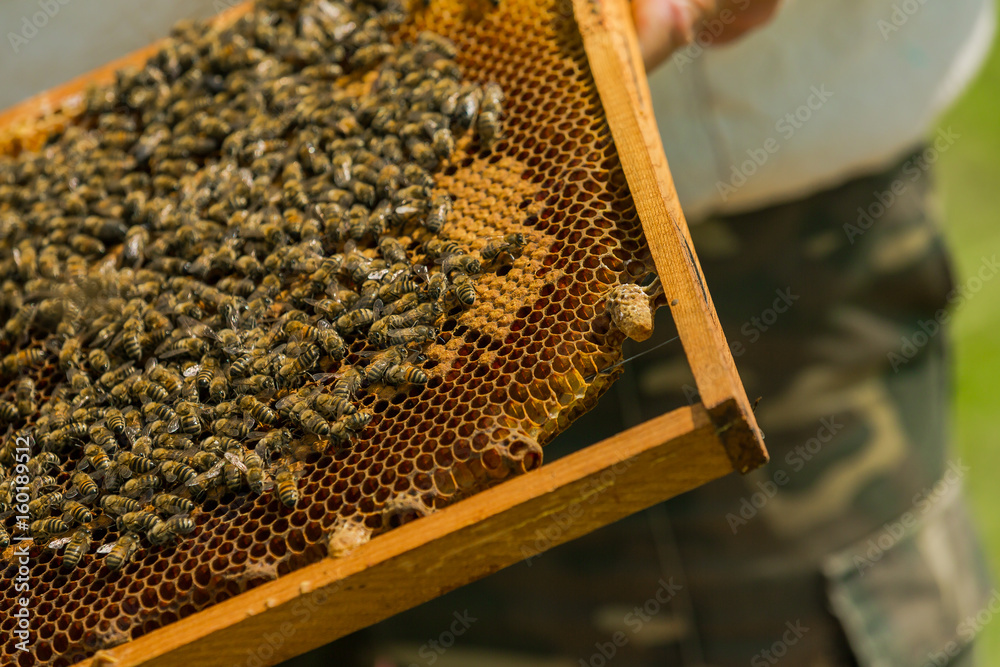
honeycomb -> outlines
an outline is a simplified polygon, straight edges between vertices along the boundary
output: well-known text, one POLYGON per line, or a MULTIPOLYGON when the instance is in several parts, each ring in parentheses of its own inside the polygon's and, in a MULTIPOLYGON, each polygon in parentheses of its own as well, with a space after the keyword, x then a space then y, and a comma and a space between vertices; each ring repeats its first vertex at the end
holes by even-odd
MULTIPOLYGON (((338 546, 360 531, 364 540, 542 465, 542 447, 594 404, 616 377, 624 337, 604 311, 608 293, 618 284, 647 284, 653 276, 653 265, 567 0, 503 0, 498 8, 486 0, 434 0, 399 31, 399 39, 411 39, 427 28, 456 42, 463 76, 478 83, 498 82, 507 94, 505 134, 489 153, 467 142, 437 174, 438 188, 455 196, 454 209, 440 235, 481 251, 490 238, 522 231, 534 241, 510 267, 480 277, 476 305, 445 320, 436 343, 425 349, 427 385, 384 388, 361 396, 359 406, 375 415, 358 437, 342 450, 310 455, 299 488, 301 499, 293 509, 282 504, 275 494, 224 493, 208 499, 193 515, 196 530, 176 545, 141 549, 121 571, 112 573, 94 551, 119 537, 113 523, 93 530, 93 548, 74 571, 62 570, 58 553, 32 544, 28 557, 32 636, 27 653, 16 649, 15 588, 6 586, 0 616, 3 664, 68 665, 150 632, 327 556, 331 536, 338 546)), ((63 378, 50 360, 34 374, 41 400, 63 378)), ((19 570, 11 547, 4 555, 6 580, 14 582, 19 570)), ((15 135, 0 144, 15 153, 27 140, 15 135)), ((0 400, 13 400, 13 382, 0 393, 0 400)), ((357 362, 359 350, 352 348, 347 360, 357 362)), ((71 472, 61 471, 57 481, 65 484, 71 472)))

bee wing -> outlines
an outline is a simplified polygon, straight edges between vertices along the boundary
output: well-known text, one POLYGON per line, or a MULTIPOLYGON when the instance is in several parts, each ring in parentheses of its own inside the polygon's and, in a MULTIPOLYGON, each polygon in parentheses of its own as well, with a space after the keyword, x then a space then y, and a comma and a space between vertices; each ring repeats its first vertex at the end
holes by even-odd
POLYGON ((177 432, 180 428, 181 422, 179 417, 175 417, 169 421, 167 425, 167 433, 173 433, 177 432))
POLYGON ((112 551, 115 545, 114 543, 108 543, 110 544, 105 544, 99 547, 95 553, 103 555, 112 551))
POLYGON ((174 350, 170 350, 171 345, 176 344, 177 338, 169 334, 157 347, 154 351, 154 357, 162 357, 169 353, 175 355, 178 353, 174 350))
POLYGON ((202 368, 202 364, 194 364, 185 368, 182 373, 184 377, 190 377, 196 375, 202 368))
POLYGON ((46 548, 53 550, 57 550, 62 548, 66 546, 72 539, 71 537, 61 537, 63 538, 58 538, 46 544, 46 548))
POLYGON ((224 461, 220 461, 214 465, 207 471, 197 476, 187 483, 189 487, 196 487, 203 481, 215 478, 221 473, 224 465, 224 461))
POLYGON ((224 456, 228 461, 239 469, 245 474, 247 472, 247 468, 241 459, 236 455, 229 451, 224 452, 224 456))
POLYGON ((254 449, 254 451, 263 461, 267 462, 270 457, 270 453, 265 443, 261 440, 254 449))
POLYGON ((293 392, 282 398, 273 405, 276 410, 282 410, 302 400, 305 400, 303 396, 296 392, 293 392))
MULTIPOLYGON (((214 330, 207 325, 186 315, 178 315, 177 320, 178 324, 185 329, 186 333, 190 336, 202 338, 210 338, 214 340, 219 340, 214 330)), ((236 328, 235 326, 230 328, 236 328)))
POLYGON ((43 343, 43 347, 51 354, 59 354, 62 348, 62 342, 60 342, 59 338, 54 336, 48 336, 43 343))

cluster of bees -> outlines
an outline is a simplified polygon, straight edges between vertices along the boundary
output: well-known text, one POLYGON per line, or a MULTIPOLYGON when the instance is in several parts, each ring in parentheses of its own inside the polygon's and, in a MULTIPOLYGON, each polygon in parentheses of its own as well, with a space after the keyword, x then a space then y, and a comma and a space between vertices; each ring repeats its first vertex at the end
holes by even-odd
MULTIPOLYGON (((99 547, 109 569, 120 569, 143 544, 168 545, 196 528, 190 515, 212 492, 275 492, 285 506, 295 507, 306 454, 348 446, 374 416, 359 407, 359 395, 385 387, 428 382, 420 351, 437 338, 441 321, 476 302, 476 276, 519 257, 529 240, 519 233, 491 240, 478 254, 439 235, 451 212, 452 198, 436 186, 434 175, 465 135, 489 151, 502 137, 503 91, 463 81, 452 42, 424 32, 414 42, 397 44, 389 37, 408 15, 397 0, 261 0, 250 13, 224 29, 189 22, 176 27, 170 40, 143 68, 119 72, 113 85, 89 90, 83 115, 37 151, 0 159, 0 380, 10 383, 0 397, 0 423, 8 429, 0 450, 0 513, 15 514, 14 439, 32 436, 36 446, 29 461, 30 525, 15 530, 63 551, 63 567, 75 567, 89 551, 96 529, 117 529, 118 541, 99 547), (45 363, 56 366, 42 400, 32 378, 45 363)), ((12 538, 0 528, 0 545, 12 538)))

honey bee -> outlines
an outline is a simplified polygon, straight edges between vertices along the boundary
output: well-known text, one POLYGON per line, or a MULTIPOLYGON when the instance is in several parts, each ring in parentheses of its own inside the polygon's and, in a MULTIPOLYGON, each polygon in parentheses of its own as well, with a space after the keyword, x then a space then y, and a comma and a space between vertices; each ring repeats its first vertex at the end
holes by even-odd
POLYGON ((200 338, 192 336, 178 339, 159 355, 163 358, 171 358, 182 355, 186 355, 193 358, 200 358, 207 354, 210 350, 210 346, 208 342, 200 338))
POLYGON ((447 128, 440 128, 433 133, 431 146, 438 158, 445 160, 449 158, 453 153, 455 149, 455 140, 451 131, 447 128))
POLYGON ((76 530, 65 549, 62 562, 63 569, 73 569, 79 564, 85 554, 90 550, 92 533, 90 529, 86 527, 81 527, 76 530))
POLYGON ((105 562, 110 570, 115 571, 121 570, 123 566, 129 562, 139 548, 139 536, 132 533, 127 533, 120 536, 105 558, 105 562))
POLYGON ((110 390, 115 386, 122 382, 125 378, 133 373, 133 362, 130 361, 113 371, 102 374, 98 380, 98 385, 105 390, 110 390))
POLYGON ((6 529, 0 524, 0 550, 6 549, 10 544, 10 535, 6 529))
POLYGON ((289 508, 293 508, 297 505, 299 498, 296 475, 290 470, 286 468, 279 471, 275 476, 276 491, 280 502, 289 508))
POLYGON ((164 522, 156 514, 143 510, 139 510, 124 514, 119 519, 119 524, 129 530, 137 533, 149 531, 164 522))
POLYGON ((128 497, 133 497, 150 490, 155 491, 162 488, 163 483, 159 476, 151 473, 139 476, 128 480, 121 488, 121 493, 128 497))
POLYGON ((7 376, 18 374, 33 366, 37 366, 45 360, 46 354, 42 349, 32 348, 6 355, 0 362, 0 370, 7 376))
POLYGON ((168 423, 179 423, 179 419, 177 413, 167 405, 154 401, 150 401, 143 406, 142 413, 147 420, 155 417, 168 423))
POLYGON ((454 294, 460 303, 466 306, 471 306, 475 304, 477 296, 473 281, 465 273, 459 273, 454 279, 451 286, 454 294))
POLYGON ((153 400, 162 402, 181 393, 183 389, 183 382, 179 377, 162 366, 158 365, 154 365, 149 369, 148 374, 150 380, 149 384, 153 386, 155 395, 146 393, 153 400))
POLYGON ((28 514, 33 519, 39 519, 49 515, 53 510, 57 510, 62 507, 64 500, 63 494, 59 492, 53 492, 44 495, 28 503, 28 514))
POLYGON ((248 395, 242 397, 239 401, 239 408, 259 422, 270 425, 273 425, 277 420, 277 416, 273 410, 253 397, 248 395))
POLYGON ((4 325, 0 339, 11 342, 17 342, 27 336, 31 324, 37 312, 38 308, 37 304, 29 304, 27 305, 22 305, 13 316, 8 319, 4 325))
POLYGON ((152 544, 158 545, 177 540, 181 535, 185 535, 193 532, 196 526, 193 520, 185 516, 174 516, 154 526, 146 535, 152 544))
POLYGON ((359 330, 370 326, 375 319, 373 310, 369 309, 357 309, 350 311, 339 318, 336 323, 336 328, 341 336, 348 336, 359 330))
POLYGON ((95 444, 89 444, 84 448, 84 452, 86 459, 95 470, 102 471, 108 470, 111 466, 111 461, 107 454, 101 447, 95 444))
POLYGON ((453 119, 457 127, 463 130, 473 127, 476 123, 480 112, 480 106, 483 99, 483 92, 478 86, 472 85, 466 85, 463 89, 458 100, 453 119))
POLYGON ((476 121, 476 129, 482 144, 487 150, 491 150, 500 138, 502 132, 500 120, 504 96, 501 87, 493 82, 484 87, 481 103, 481 109, 476 121))
POLYGON ((402 363, 405 354, 399 347, 392 347, 378 354, 368 365, 365 369, 364 379, 370 384, 380 382, 389 368, 402 363))
POLYGON ((239 383, 240 388, 244 393, 261 394, 267 392, 271 392, 275 391, 276 387, 274 378, 268 375, 260 374, 256 374, 246 379, 239 383))
POLYGON ((442 266, 442 270, 448 277, 453 279, 453 274, 460 272, 466 274, 478 274, 482 272, 482 268, 480 260, 474 256, 462 253, 464 254, 457 254, 449 255, 440 260, 442 266))
POLYGON ((86 506, 76 501, 68 500, 63 504, 63 512, 62 519, 69 525, 87 523, 93 520, 93 514, 86 506))
POLYGON ((212 402, 220 402, 225 400, 229 392, 229 384, 225 377, 221 375, 215 375, 209 385, 209 397, 212 402))
POLYGON ((81 350, 81 345, 80 341, 76 336, 66 338, 59 349, 58 354, 58 360, 59 368, 65 372, 72 368, 78 368, 80 364, 81 350))
MULTIPOLYGON (((55 487, 58 485, 56 478, 50 475, 41 475, 43 476, 34 477, 29 484, 29 489, 32 495, 34 496, 38 495, 41 491, 55 487)), ((74 493, 71 491, 67 493, 74 493)))
POLYGON ((38 477, 45 474, 50 469, 59 465, 60 461, 59 457, 51 452, 41 452, 28 460, 27 467, 29 474, 33 477, 38 477))
POLYGON ((324 437, 329 434, 330 425, 322 415, 310 409, 303 409, 297 416, 304 429, 319 436, 324 437))
POLYGON ((430 326, 424 325, 420 325, 404 329, 392 330, 387 332, 386 339, 389 345, 397 346, 401 346, 413 344, 421 344, 435 340, 438 333, 436 329, 430 326))
POLYGON ((149 473, 156 469, 158 463, 148 458, 139 456, 131 452, 121 452, 116 458, 116 463, 123 465, 136 474, 144 474, 149 473))
POLYGON ((386 383, 394 385, 407 384, 426 384, 428 381, 428 377, 424 371, 418 367, 410 365, 396 365, 387 370, 383 378, 386 383))
POLYGON ((332 390, 332 395, 347 400, 353 398, 361 387, 365 378, 363 374, 354 367, 347 367, 339 377, 332 390))
POLYGON ((224 478, 221 474, 224 465, 224 461, 218 461, 212 468, 200 474, 185 486, 194 498, 201 498, 207 494, 211 489, 225 482, 224 478))
POLYGON ((108 355, 104 350, 98 349, 93 349, 88 354, 88 362, 92 370, 99 375, 103 374, 109 371, 111 366, 111 361, 108 355))
POLYGON ((211 423, 212 431, 218 435, 225 435, 233 438, 244 439, 248 436, 255 420, 248 417, 243 419, 231 418, 217 419, 211 423))
POLYGON ((111 494, 103 496, 100 500, 100 506, 107 512, 112 514, 123 515, 127 513, 139 511, 142 507, 141 503, 135 499, 119 495, 111 494))
POLYGON ((100 491, 98 486, 91 477, 84 472, 75 472, 71 478, 71 483, 74 489, 86 500, 90 500, 97 497, 100 491))
POLYGON ((13 403, 6 401, 0 401, 0 421, 12 423, 18 420, 20 413, 17 406, 13 403))
POLYGON ((439 233, 451 212, 451 199, 446 195, 439 195, 431 200, 429 208, 424 224, 427 229, 434 233, 439 233))
POLYGON ((27 418, 36 411, 37 407, 35 400, 35 382, 29 377, 25 376, 18 380, 15 392, 17 409, 22 417, 27 418))
POLYGON ((233 377, 240 378, 247 375, 254 360, 254 356, 250 354, 245 354, 230 364, 229 369, 230 375, 233 377))
POLYGON ((257 445, 256 450, 256 454, 261 458, 268 461, 273 454, 290 454, 290 445, 292 438, 291 432, 286 428, 278 428, 269 431, 263 435, 257 445))
POLYGON ((480 253, 481 258, 486 265, 490 265, 497 261, 504 254, 508 255, 513 259, 519 257, 522 253, 527 243, 527 237, 522 233, 510 233, 500 239, 495 239, 491 241, 484 247, 480 253))
POLYGON ((126 434, 127 425, 123 413, 118 408, 109 408, 105 414, 105 419, 108 427, 115 436, 120 439, 126 434))
POLYGON ((362 430, 369 424, 373 417, 373 413, 366 411, 359 411, 353 414, 344 416, 338 420, 337 424, 342 426, 347 429, 354 432, 358 432, 362 430))
MULTIPOLYGON (((201 472, 205 472, 212 468, 218 461, 218 457, 213 453, 209 451, 200 451, 202 452, 197 452, 191 456, 190 466, 201 472)), ((213 438, 217 438, 219 436, 212 436, 213 438)))
POLYGON ((196 506, 194 502, 189 499, 166 493, 162 493, 154 496, 152 503, 157 510, 166 514, 188 513, 193 512, 196 506))
POLYGON ((232 492, 236 493, 242 490, 244 486, 246 468, 242 461, 235 455, 228 452, 226 454, 228 462, 223 464, 223 475, 227 488, 232 492))
POLYGON ((144 332, 142 322, 137 317, 127 319, 123 326, 123 334, 122 345, 127 355, 134 360, 139 360, 143 357, 142 336, 144 332))
POLYGON ((161 468, 161 472, 166 480, 170 483, 188 484, 198 475, 197 471, 193 468, 180 461, 170 460, 162 463, 161 468))
POLYGON ((103 426, 96 424, 89 429, 89 434, 92 440, 106 452, 114 451, 117 446, 117 442, 110 430, 103 426))
POLYGON ((40 519, 32 522, 29 527, 29 531, 33 539, 41 539, 49 536, 67 531, 70 527, 60 518, 50 517, 48 518, 40 519))

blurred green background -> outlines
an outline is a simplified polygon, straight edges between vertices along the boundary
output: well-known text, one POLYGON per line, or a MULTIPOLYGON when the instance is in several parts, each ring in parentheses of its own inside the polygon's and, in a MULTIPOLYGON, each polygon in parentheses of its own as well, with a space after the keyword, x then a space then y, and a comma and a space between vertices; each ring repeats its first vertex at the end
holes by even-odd
MULTIPOLYGON (((990 557, 996 585, 1000 585, 1000 484, 993 476, 1000 473, 1000 433, 997 380, 1000 373, 1000 347, 997 342, 1000 325, 1000 280, 989 280, 977 295, 960 304, 954 315, 952 334, 956 362, 954 372, 955 386, 954 432, 956 452, 971 469, 965 483, 990 557)), ((941 158, 938 174, 946 221, 945 232, 955 256, 956 279, 961 283, 978 270, 983 257, 1000 256, 1000 48, 995 44, 990 59, 974 85, 959 103, 941 120, 940 127, 951 127, 962 137, 941 158)), ((979 658, 981 665, 1000 665, 1000 618, 995 618, 982 631, 979 658)))

